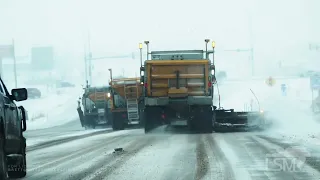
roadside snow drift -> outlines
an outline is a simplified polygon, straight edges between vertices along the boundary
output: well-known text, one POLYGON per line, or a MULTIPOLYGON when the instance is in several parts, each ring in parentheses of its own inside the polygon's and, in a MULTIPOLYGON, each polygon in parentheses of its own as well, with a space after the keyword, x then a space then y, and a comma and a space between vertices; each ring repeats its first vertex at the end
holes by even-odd
POLYGON ((318 132, 320 127, 314 115, 311 110, 312 97, 310 87, 310 80, 307 78, 290 78, 286 79, 275 79, 275 86, 268 86, 264 80, 236 81, 226 81, 220 86, 221 106, 227 109, 233 108, 239 111, 244 111, 246 106, 250 106, 252 104, 253 110, 258 110, 260 105, 260 109, 266 112, 267 117, 271 119, 273 123, 272 131, 292 134, 305 134, 311 132, 318 132), (281 90, 281 84, 286 84, 287 88, 287 93, 284 95, 281 90), (259 101, 259 104, 250 90, 251 89, 257 97, 259 101))
POLYGON ((78 88, 62 88, 52 92, 52 94, 42 98, 38 99, 32 99, 16 103, 19 105, 23 105, 28 112, 27 130, 31 130, 36 129, 46 128, 54 126, 61 125, 73 120, 78 117, 77 110, 76 112, 77 104, 77 100, 81 92, 81 88, 77 87, 78 88))

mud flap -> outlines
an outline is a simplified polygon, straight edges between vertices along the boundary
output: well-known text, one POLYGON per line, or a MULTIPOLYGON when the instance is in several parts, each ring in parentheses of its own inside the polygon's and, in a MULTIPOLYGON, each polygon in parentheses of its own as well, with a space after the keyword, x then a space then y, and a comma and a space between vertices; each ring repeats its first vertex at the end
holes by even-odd
POLYGON ((163 120, 161 118, 162 109, 159 107, 145 107, 144 112, 144 127, 145 133, 148 133, 154 129, 162 125, 163 124, 163 120))
POLYGON ((125 128, 125 120, 122 116, 123 112, 113 112, 112 115, 112 126, 113 130, 124 130, 125 128))
POLYGON ((141 110, 139 112, 139 125, 140 127, 144 127, 145 123, 145 117, 144 112, 145 111, 141 110))
POLYGON ((194 131, 197 133, 212 133, 213 131, 214 112, 211 107, 212 106, 204 106, 202 107, 196 107, 192 109, 192 118, 188 121, 190 130, 194 131))

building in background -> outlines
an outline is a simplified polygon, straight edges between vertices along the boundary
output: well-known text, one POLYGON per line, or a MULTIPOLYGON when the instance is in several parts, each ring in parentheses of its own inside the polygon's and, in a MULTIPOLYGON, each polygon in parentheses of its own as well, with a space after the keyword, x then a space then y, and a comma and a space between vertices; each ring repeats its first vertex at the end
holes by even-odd
POLYGON ((50 71, 54 69, 55 60, 55 56, 54 49, 52 46, 44 46, 40 47, 33 47, 31 50, 31 59, 32 69, 35 71, 50 71))

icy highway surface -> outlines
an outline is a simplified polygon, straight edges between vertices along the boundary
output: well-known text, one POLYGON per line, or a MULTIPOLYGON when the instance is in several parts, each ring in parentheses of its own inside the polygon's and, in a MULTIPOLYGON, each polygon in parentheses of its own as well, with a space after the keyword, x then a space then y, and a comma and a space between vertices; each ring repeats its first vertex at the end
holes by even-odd
POLYGON ((297 94, 307 94, 307 90, 294 89, 293 82, 290 93, 285 97, 281 97, 280 86, 282 82, 278 82, 279 87, 272 87, 260 88, 265 85, 263 81, 256 83, 223 83, 220 88, 223 106, 243 109, 243 103, 249 103, 253 98, 248 88, 252 88, 259 99, 263 109, 270 112, 277 121, 278 128, 262 132, 245 132, 198 134, 193 134, 184 129, 178 129, 167 126, 161 127, 151 134, 144 134, 143 129, 132 129, 114 132, 109 128, 105 128, 93 130, 84 130, 77 119, 66 124, 45 129, 29 130, 25 133, 27 140, 27 177, 23 179, 34 180, 107 180, 111 179, 128 180, 154 179, 169 180, 281 180, 320 180, 320 138, 316 137, 320 126, 315 121, 308 117, 304 109, 309 109, 309 103, 303 104, 304 100, 310 101, 303 96, 297 98, 297 94), (248 96, 232 92, 236 87, 245 87, 248 96), (277 104, 276 108, 268 107, 267 99, 272 104, 277 104), (244 97, 246 102, 240 102, 239 97, 244 97), (316 136, 310 135, 312 129, 316 136), (298 130, 306 130, 299 134, 298 130))
MULTIPOLYGON (((99 134, 52 145, 29 150, 27 151, 28 173, 25 179, 36 180, 54 180, 58 179, 67 180, 81 180, 122 179, 139 180, 143 179, 184 180, 192 179, 243 180, 275 179, 288 180, 299 179, 303 180, 312 179, 319 179, 320 175, 319 171, 320 167, 317 163, 316 152, 312 147, 308 148, 312 153, 303 163, 303 170, 299 169, 293 170, 289 163, 286 171, 274 171, 277 166, 270 160, 270 164, 266 166, 266 155, 282 153, 283 149, 293 145, 278 139, 269 136, 264 132, 248 132, 226 133, 200 134, 190 134, 186 130, 180 129, 175 129, 168 127, 151 134, 145 135, 143 129, 135 129, 113 132, 106 131, 99 134), (114 148, 123 148, 123 151, 115 151, 114 148)), ((290 159, 290 152, 286 152, 280 157, 290 159)))

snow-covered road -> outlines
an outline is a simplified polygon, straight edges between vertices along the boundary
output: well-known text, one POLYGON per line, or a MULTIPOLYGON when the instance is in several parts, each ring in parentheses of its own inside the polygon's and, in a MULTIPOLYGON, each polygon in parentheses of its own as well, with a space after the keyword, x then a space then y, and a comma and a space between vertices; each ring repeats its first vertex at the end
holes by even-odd
POLYGON ((292 152, 286 150, 286 148, 295 145, 295 149, 300 144, 292 144, 288 141, 284 142, 280 139, 276 139, 263 132, 232 133, 194 134, 190 134, 183 129, 175 130, 169 128, 161 133, 147 135, 140 129, 127 130, 115 132, 108 132, 60 144, 45 147, 27 152, 28 166, 28 176, 24 179, 41 180, 45 179, 50 180, 61 179, 76 180, 83 179, 87 180, 104 179, 128 179, 132 180, 151 179, 161 179, 166 180, 187 179, 244 180, 271 179, 292 180, 296 179, 307 180, 319 179, 320 175, 319 171, 320 165, 315 164, 316 160, 320 158, 320 150, 310 149, 304 145, 299 147, 303 147, 309 152, 298 156, 292 152), (280 161, 272 161, 269 156, 272 154, 277 154, 279 159, 286 160, 287 167, 281 166, 280 161), (292 158, 299 159, 303 166, 298 166, 292 158), (114 148, 123 148, 124 151, 114 152, 114 148), (294 164, 287 164, 290 162, 294 164))
MULTIPOLYGON (((276 180, 314 180, 320 178, 320 147, 320 125, 310 115, 309 88, 300 88, 299 84, 306 82, 294 80, 286 81, 291 88, 286 97, 281 95, 280 86, 269 87, 263 82, 257 80, 248 82, 225 82, 220 85, 221 102, 223 107, 243 110, 243 104, 248 103, 254 98, 249 89, 253 90, 257 96, 263 109, 270 112, 275 122, 272 128, 263 132, 246 132, 199 134, 193 134, 184 129, 178 129, 170 127, 162 127, 156 133, 145 135, 143 129, 133 129, 115 132, 108 128, 85 131, 80 125, 78 118, 71 118, 67 114, 59 116, 56 121, 61 123, 44 129, 28 130, 25 134, 27 141, 27 157, 28 173, 25 179, 36 180, 53 180, 57 179, 76 180, 82 179, 87 180, 122 179, 139 180, 143 179, 184 180, 194 179, 199 180, 265 180, 269 179, 276 180), (114 152, 114 148, 123 148, 123 151, 114 152)), ((75 105, 72 105, 75 114, 75 105)), ((278 85, 283 82, 278 81, 278 85)))

